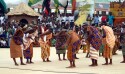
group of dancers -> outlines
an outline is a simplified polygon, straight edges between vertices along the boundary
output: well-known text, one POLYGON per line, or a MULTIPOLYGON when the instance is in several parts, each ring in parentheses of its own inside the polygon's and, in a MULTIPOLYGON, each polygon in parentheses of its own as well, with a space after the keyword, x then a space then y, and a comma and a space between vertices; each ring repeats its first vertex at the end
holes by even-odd
MULTIPOLYGON (((97 27, 85 24, 82 27, 82 31, 83 29, 84 33, 80 35, 82 35, 82 37, 77 33, 77 29, 76 28, 72 29, 66 29, 68 28, 64 26, 59 29, 55 31, 50 27, 52 26, 45 27, 44 25, 40 26, 40 33, 38 33, 39 31, 38 26, 34 26, 28 30, 26 25, 22 26, 19 26, 16 30, 16 31, 11 39, 10 44, 10 54, 12 59, 13 57, 13 60, 16 66, 18 66, 18 64, 15 59, 20 57, 21 65, 27 65, 23 63, 23 56, 27 59, 27 63, 34 63, 32 62, 33 52, 33 42, 35 42, 35 38, 37 37, 39 38, 38 41, 40 45, 41 49, 41 57, 44 63, 45 62, 51 62, 50 58, 49 60, 50 54, 51 40, 53 37, 56 41, 55 48, 56 48, 56 52, 58 55, 60 61, 62 60, 60 56, 60 54, 63 54, 63 60, 66 60, 65 55, 67 49, 67 58, 70 64, 71 65, 66 68, 74 68, 76 67, 75 63, 75 59, 77 59, 76 55, 78 52, 81 46, 82 45, 86 45, 86 49, 88 50, 89 56, 92 62, 93 63, 89 66, 98 66, 98 57, 99 51, 103 45, 103 56, 105 59, 105 63, 102 65, 107 65, 112 64, 112 52, 115 45, 116 38, 113 31, 112 27, 106 26, 108 25, 103 25, 100 27, 101 31, 100 33, 100 31, 97 27), (109 60, 110 62, 107 61, 109 60), (83 40, 84 39, 86 40, 83 40)), ((122 63, 125 63, 125 42, 125 37, 123 33, 121 42, 122 44, 123 59, 122 63)))

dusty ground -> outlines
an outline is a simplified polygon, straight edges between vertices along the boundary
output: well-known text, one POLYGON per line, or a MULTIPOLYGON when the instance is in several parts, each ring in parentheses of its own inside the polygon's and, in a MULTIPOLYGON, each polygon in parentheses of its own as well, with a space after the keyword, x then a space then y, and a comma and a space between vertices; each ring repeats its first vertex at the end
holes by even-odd
MULTIPOLYGON (((33 58, 34 64, 28 64, 25 66, 20 66, 22 65, 16 66, 14 65, 13 61, 10 57, 10 53, 9 48, 0 48, 0 74, 60 74, 58 73, 63 74, 125 74, 125 64, 121 64, 120 62, 122 61, 122 55, 121 51, 117 51, 118 55, 113 56, 113 65, 103 66, 102 64, 104 63, 104 59, 103 57, 99 57, 99 66, 97 67, 89 67, 88 65, 92 64, 91 63, 90 59, 89 58, 85 58, 86 53, 82 53, 81 49, 78 55, 77 56, 81 59, 76 60, 76 66, 78 67, 71 69, 64 68, 70 65, 68 61, 58 61, 58 56, 56 54, 55 48, 51 48, 51 54, 50 58, 52 62, 48 63, 42 62, 41 55, 41 49, 39 47, 35 47, 37 48, 34 48, 34 56, 33 58)), ((19 64, 19 59, 17 59, 18 61, 19 64)), ((24 61, 26 61, 25 59, 24 61)))

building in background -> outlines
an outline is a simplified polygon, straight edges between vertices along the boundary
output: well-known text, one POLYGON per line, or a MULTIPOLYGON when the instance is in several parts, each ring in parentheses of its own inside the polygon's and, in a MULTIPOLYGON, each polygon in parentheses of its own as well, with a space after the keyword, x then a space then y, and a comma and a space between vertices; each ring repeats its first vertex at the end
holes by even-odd
POLYGON ((95 14, 104 15, 108 15, 108 14, 110 10, 109 11, 110 7, 110 0, 95 0, 94 4, 95 2, 94 6, 95 10, 95 14))

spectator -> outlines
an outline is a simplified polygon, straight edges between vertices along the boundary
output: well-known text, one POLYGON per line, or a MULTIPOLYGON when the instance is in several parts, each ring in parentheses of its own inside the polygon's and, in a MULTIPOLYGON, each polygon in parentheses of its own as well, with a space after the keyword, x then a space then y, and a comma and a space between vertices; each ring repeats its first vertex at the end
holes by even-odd
POLYGON ((97 26, 98 26, 99 22, 99 18, 97 14, 96 14, 94 18, 94 25, 97 26))
POLYGON ((5 39, 3 38, 1 38, 0 41, 0 47, 7 47, 7 43, 5 39))
POLYGON ((108 18, 108 20, 109 26, 113 27, 114 21, 114 17, 110 11, 108 18))

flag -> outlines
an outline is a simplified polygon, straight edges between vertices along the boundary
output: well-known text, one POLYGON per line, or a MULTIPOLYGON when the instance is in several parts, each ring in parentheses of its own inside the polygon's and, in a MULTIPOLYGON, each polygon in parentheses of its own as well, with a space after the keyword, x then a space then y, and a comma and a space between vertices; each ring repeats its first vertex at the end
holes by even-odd
POLYGON ((49 13, 48 11, 45 6, 44 11, 44 12, 47 16, 49 13))
POLYGON ((42 5, 45 13, 46 13, 47 16, 51 11, 50 6, 50 0, 44 0, 42 5))
POLYGON ((76 9, 76 0, 71 0, 72 6, 72 12, 73 14, 76 9))

